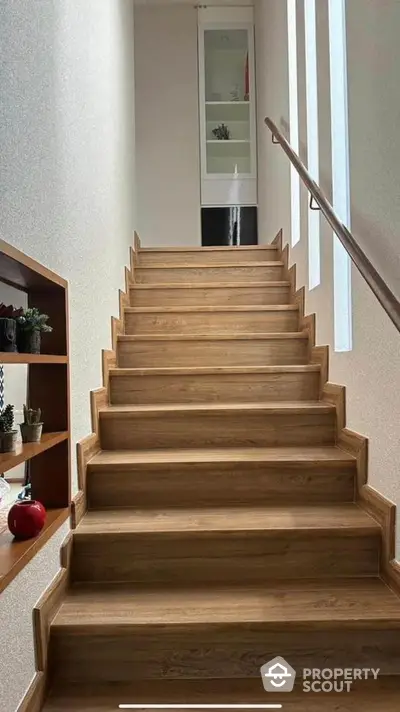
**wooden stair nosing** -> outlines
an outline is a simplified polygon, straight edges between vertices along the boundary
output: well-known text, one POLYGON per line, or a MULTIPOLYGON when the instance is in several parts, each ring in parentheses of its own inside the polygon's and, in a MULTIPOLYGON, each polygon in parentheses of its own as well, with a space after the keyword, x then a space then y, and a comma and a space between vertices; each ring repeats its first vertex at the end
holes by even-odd
MULTIPOLYGON (((115 712, 121 702, 134 700, 138 703, 149 704, 187 704, 188 699, 195 704, 226 704, 227 701, 245 706, 249 704, 265 704, 265 692, 258 675, 252 678, 234 679, 208 679, 175 680, 167 679, 147 681, 147 680, 116 684, 98 683, 94 689, 93 684, 61 685, 51 690, 43 712, 115 712)), ((350 693, 340 697, 341 712, 398 712, 400 704, 400 677, 381 676, 377 681, 371 679, 355 683, 350 693)), ((321 712, 321 693, 307 693, 306 700, 300 684, 285 700, 285 712, 321 712)), ((338 693, 325 693, 323 701, 324 712, 338 712, 338 693)))
POLYGON ((277 260, 272 260, 274 261, 246 262, 248 261, 231 263, 202 263, 190 265, 178 263, 159 264, 149 265, 138 265, 136 269, 140 270, 193 270, 220 269, 233 269, 273 267, 282 268, 284 267, 284 262, 277 260))
POLYGON ((176 404, 110 405, 99 408, 99 415, 103 418, 126 417, 142 417, 146 415, 159 415, 164 413, 185 414, 205 414, 209 413, 234 414, 247 414, 253 412, 260 414, 310 414, 331 414, 335 412, 335 405, 322 401, 279 402, 231 403, 222 403, 176 404))
POLYGON ((51 635, 86 631, 97 635, 125 633, 135 628, 150 631, 152 627, 164 626, 172 634, 175 627, 182 628, 186 627, 193 632, 198 628, 217 628, 222 626, 238 629, 254 625, 261 626, 263 630, 310 630, 365 629, 400 630, 400 610, 397 597, 376 577, 360 578, 334 579, 271 582, 262 586, 212 587, 201 586, 184 588, 122 584, 104 584, 77 586, 71 590, 53 621, 51 635))
POLYGON ((180 282, 174 283, 165 282, 146 284, 148 283, 138 283, 130 282, 130 290, 146 290, 169 289, 195 289, 227 289, 231 288, 236 289, 248 289, 252 288, 257 289, 290 288, 291 284, 289 281, 282 280, 275 281, 269 281, 257 282, 253 281, 249 284, 241 282, 221 282, 217 283, 203 282, 180 282))
POLYGON ((182 306, 177 305, 171 306, 162 306, 138 307, 126 306, 124 310, 126 314, 146 314, 169 313, 183 313, 187 314, 196 313, 243 313, 250 312, 263 313, 298 312, 299 306, 292 304, 284 304, 282 305, 249 305, 245 306, 241 305, 237 306, 224 305, 220 306, 216 305, 182 306))
POLYGON ((165 247, 161 246, 157 247, 142 247, 139 249, 139 253, 145 253, 154 254, 166 252, 167 253, 173 253, 175 252, 180 253, 191 252, 200 253, 225 252, 227 253, 232 252, 239 253, 242 251, 256 251, 269 250, 275 252, 279 250, 278 246, 270 244, 265 245, 261 245, 256 245, 224 246, 187 246, 165 247))
POLYGON ((237 340, 242 341, 259 341, 263 340, 268 341, 283 340, 297 340, 308 341, 309 337, 308 332, 304 331, 298 332, 281 332, 259 333, 238 333, 234 332, 226 333, 218 333, 212 334, 208 333, 202 334, 172 334, 168 333, 143 335, 139 334, 118 334, 118 341, 123 342, 148 341, 233 341, 237 340))
POLYGON ((354 456, 334 446, 311 447, 249 448, 174 449, 170 450, 132 451, 101 451, 89 460, 88 466, 90 470, 124 469, 131 466, 173 464, 178 466, 182 464, 207 463, 211 465, 221 463, 243 463, 256 462, 265 465, 306 465, 310 467, 314 465, 322 465, 330 468, 351 464, 355 469, 357 460, 354 456))
POLYGON ((137 510, 131 509, 93 510, 87 512, 74 532, 74 536, 79 539, 96 536, 122 536, 126 534, 147 534, 151 536, 185 533, 185 536, 207 533, 214 534, 240 533, 251 535, 261 533, 265 537, 291 537, 303 532, 311 536, 319 536, 337 533, 345 537, 365 535, 379 535, 381 531, 379 524, 363 510, 353 503, 333 505, 308 505, 269 506, 217 507, 152 509, 137 510))
POLYGON ((114 368, 109 369, 110 376, 115 377, 144 376, 178 376, 189 375, 193 376, 212 375, 218 375, 218 376, 239 374, 273 374, 290 373, 294 374, 301 373, 319 373, 322 367, 318 364, 307 364, 305 365, 281 365, 237 367, 226 366, 172 367, 162 368, 156 367, 142 368, 138 367, 114 368))

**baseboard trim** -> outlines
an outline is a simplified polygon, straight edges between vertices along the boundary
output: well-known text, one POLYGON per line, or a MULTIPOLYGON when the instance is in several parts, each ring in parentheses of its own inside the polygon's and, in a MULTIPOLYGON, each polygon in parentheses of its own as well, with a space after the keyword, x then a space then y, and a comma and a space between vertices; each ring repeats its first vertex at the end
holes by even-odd
POLYGON ((271 244, 274 246, 278 247, 279 250, 282 251, 283 241, 283 231, 281 228, 273 240, 271 244))
POLYGON ((78 525, 84 514, 87 508, 86 502, 86 498, 83 490, 79 490, 77 494, 73 498, 71 502, 71 516, 70 520, 72 529, 75 529, 78 525))
POLYGON ((43 672, 37 672, 26 694, 18 708, 17 712, 40 712, 44 703, 46 695, 47 683, 46 674, 43 672))
POLYGON ((368 438, 347 428, 346 423, 346 387, 329 382, 329 346, 315 346, 316 335, 315 322, 315 314, 305 315, 305 286, 297 290, 296 275, 296 263, 289 268, 290 249, 288 244, 282 249, 283 235, 281 230, 272 243, 280 247, 286 278, 290 281, 292 298, 298 306, 300 318, 299 329, 307 331, 309 336, 310 352, 310 362, 319 364, 321 368, 321 399, 333 405, 336 409, 337 423, 336 443, 339 448, 354 456, 356 463, 355 502, 376 520, 382 530, 382 550, 380 566, 380 576, 393 591, 400 596, 400 563, 395 559, 396 553, 396 505, 385 497, 368 483, 368 438))
POLYGON ((119 290, 119 317, 111 317, 111 331, 112 349, 102 350, 102 372, 103 386, 90 392, 90 404, 92 433, 77 444, 77 462, 79 491, 71 504, 71 527, 75 528, 87 510, 87 489, 86 485, 87 473, 87 464, 100 449, 100 436, 99 409, 108 405, 110 396, 110 383, 109 375, 110 369, 117 366, 117 354, 116 354, 118 335, 123 333, 123 317, 125 307, 130 305, 130 288, 134 281, 134 273, 137 257, 137 253, 140 248, 140 240, 137 233, 133 235, 134 247, 129 248, 129 259, 130 267, 125 267, 125 291, 119 290))
POLYGON ((37 603, 33 610, 34 648, 35 648, 36 670, 40 673, 47 673, 48 649, 50 625, 65 596, 69 583, 69 565, 72 547, 72 535, 70 531, 62 544, 60 551, 60 561, 61 569, 51 583, 37 603))

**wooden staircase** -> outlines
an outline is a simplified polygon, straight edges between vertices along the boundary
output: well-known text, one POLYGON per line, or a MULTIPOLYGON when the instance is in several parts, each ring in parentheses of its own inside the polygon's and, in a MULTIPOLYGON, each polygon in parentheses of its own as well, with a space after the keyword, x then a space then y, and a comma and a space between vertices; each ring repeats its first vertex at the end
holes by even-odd
POLYGON ((124 702, 162 703, 203 702, 284 703, 284 711, 395 712, 400 704, 400 600, 381 578, 382 528, 356 501, 357 458, 338 447, 338 419, 336 406, 322 397, 325 369, 312 358, 310 335, 294 295, 279 245, 254 248, 141 250, 130 290, 130 305, 124 309, 124 333, 118 337, 117 366, 109 370, 109 403, 98 409, 101 451, 90 460, 87 473, 88 510, 73 533, 69 591, 51 624, 49 650, 51 691, 45 711, 111 712, 124 702), (305 695, 301 690, 274 700, 262 689, 260 666, 280 654, 300 673, 302 668, 381 668, 380 682, 360 682, 349 695, 305 695))

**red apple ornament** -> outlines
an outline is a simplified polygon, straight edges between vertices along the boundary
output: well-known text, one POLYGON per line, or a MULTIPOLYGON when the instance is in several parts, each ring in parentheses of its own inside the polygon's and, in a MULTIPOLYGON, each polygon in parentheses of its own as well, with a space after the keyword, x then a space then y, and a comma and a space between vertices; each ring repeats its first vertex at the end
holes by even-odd
POLYGON ((39 501, 31 500, 23 500, 14 504, 11 508, 8 515, 8 526, 12 534, 18 539, 23 540, 38 536, 44 525, 46 516, 46 511, 44 507, 39 501))

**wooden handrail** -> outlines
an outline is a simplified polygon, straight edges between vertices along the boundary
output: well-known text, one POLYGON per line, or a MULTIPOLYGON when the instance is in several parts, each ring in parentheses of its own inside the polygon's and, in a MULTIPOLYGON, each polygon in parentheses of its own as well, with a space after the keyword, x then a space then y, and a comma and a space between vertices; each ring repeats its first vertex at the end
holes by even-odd
POLYGON ((267 117, 265 122, 272 134, 273 142, 281 145, 282 148, 295 168, 310 194, 317 204, 358 270, 365 280, 380 303, 395 326, 400 332, 400 303, 379 273, 370 261, 352 234, 340 220, 319 186, 312 178, 298 155, 292 148, 289 143, 272 120, 267 117))

